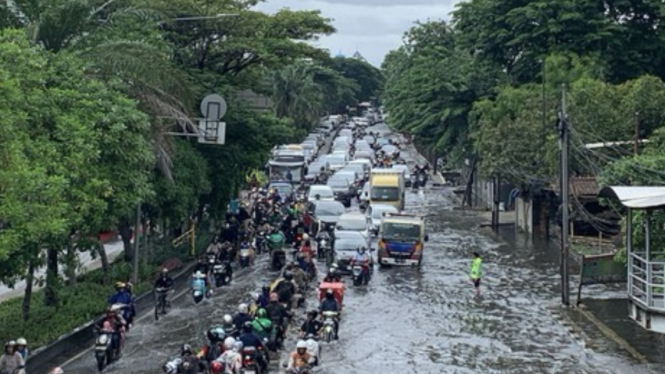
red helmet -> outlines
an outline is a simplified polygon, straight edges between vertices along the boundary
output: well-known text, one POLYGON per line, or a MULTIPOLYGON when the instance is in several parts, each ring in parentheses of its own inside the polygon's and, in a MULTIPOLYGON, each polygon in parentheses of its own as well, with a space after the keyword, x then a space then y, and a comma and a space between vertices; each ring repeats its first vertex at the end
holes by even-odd
POLYGON ((210 372, 213 374, 221 374, 223 369, 223 364, 218 361, 212 361, 210 364, 210 372))

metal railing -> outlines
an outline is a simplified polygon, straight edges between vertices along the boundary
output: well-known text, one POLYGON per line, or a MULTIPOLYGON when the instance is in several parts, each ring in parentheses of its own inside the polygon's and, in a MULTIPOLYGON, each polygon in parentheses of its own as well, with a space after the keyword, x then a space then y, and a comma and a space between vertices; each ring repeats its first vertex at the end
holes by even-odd
POLYGON ((648 259, 645 252, 630 252, 628 271, 628 294, 631 299, 648 309, 665 313, 665 253, 650 253, 648 259))

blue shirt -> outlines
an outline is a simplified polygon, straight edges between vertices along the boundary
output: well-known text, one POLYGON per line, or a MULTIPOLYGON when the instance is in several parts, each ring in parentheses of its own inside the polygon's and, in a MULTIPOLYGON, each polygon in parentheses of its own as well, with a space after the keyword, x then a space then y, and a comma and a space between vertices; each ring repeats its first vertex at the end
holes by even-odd
POLYGON ((245 347, 249 347, 249 346, 257 348, 257 349, 263 345, 263 344, 261 340, 255 333, 251 332, 250 333, 244 332, 246 333, 242 333, 239 337, 238 340, 242 342, 244 348, 245 347))
POLYGON ((123 290, 124 291, 119 291, 112 295, 108 298, 108 304, 122 304, 131 305, 133 301, 132 297, 127 291, 123 290))

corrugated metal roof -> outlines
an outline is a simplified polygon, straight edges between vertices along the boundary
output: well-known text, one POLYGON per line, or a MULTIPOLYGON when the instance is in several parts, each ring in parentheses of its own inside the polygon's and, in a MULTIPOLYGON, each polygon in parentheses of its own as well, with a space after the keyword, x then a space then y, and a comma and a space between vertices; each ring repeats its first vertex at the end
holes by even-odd
MULTIPOLYGON (((570 195, 577 196, 596 196, 600 190, 596 177, 587 176, 585 177, 571 177, 569 180, 569 191, 570 195)), ((560 191, 559 180, 552 182, 552 189, 556 192, 560 191)))
POLYGON ((604 187, 597 196, 602 197, 614 198, 620 201, 622 205, 629 208, 642 209, 661 207, 665 206, 665 187, 660 186, 656 187, 650 186, 613 186, 609 187, 604 187))

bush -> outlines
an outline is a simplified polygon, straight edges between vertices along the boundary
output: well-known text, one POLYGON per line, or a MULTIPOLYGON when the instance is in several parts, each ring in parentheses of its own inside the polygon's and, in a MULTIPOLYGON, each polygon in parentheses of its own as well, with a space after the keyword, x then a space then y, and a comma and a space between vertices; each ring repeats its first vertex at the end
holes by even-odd
MULTIPOLYGON (((58 291, 58 305, 49 307, 43 304, 44 294, 43 290, 34 291, 31 300, 30 317, 28 321, 24 321, 22 317, 22 308, 23 296, 0 303, 0 336, 6 340, 15 339, 21 337, 27 339, 30 350, 34 350, 51 342, 80 326, 100 316, 106 306, 107 297, 113 292, 113 282, 131 278, 131 266, 121 260, 110 265, 108 280, 112 281, 107 286, 103 284, 103 274, 100 268, 78 276, 77 285, 73 287, 64 287, 58 291)), ((184 247, 174 248, 168 244, 163 245, 156 245, 154 249, 155 259, 149 266, 140 268, 139 274, 140 282, 134 286, 134 294, 138 296, 150 290, 156 274, 166 259, 173 258, 178 258, 185 262, 191 257, 184 247)), ((196 248, 200 251, 205 251, 211 239, 211 234, 203 233, 197 233, 196 248)))

